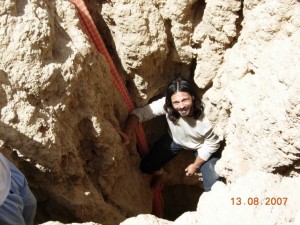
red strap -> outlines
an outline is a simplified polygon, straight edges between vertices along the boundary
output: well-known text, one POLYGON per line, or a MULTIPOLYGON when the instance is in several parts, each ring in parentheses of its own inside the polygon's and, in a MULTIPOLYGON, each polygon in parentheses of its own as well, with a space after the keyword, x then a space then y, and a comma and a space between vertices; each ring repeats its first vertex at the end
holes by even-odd
MULTIPOLYGON (((109 65, 114 85, 122 97, 125 102, 129 112, 133 110, 135 107, 133 102, 126 87, 113 62, 99 33, 89 12, 83 0, 68 0, 75 5, 78 11, 81 23, 84 30, 94 44, 97 50, 104 56, 106 60, 109 65)), ((136 133, 139 151, 142 156, 146 155, 148 153, 149 149, 147 141, 142 125, 141 124, 136 127, 136 133)), ((153 190, 153 213, 158 216, 162 218, 163 207, 163 203, 161 193, 161 189, 158 187, 153 190)))
POLYGON ((163 187, 162 184, 154 188, 152 188, 153 198, 152 207, 153 205, 152 214, 154 215, 161 218, 163 217, 164 205, 163 199, 162 192, 163 187))
MULTIPOLYGON (((70 2, 74 4, 77 8, 83 28, 86 33, 94 44, 97 50, 104 56, 106 60, 109 65, 114 85, 119 92, 125 102, 129 112, 133 110, 135 107, 133 102, 126 87, 113 62, 99 33, 89 12, 83 0, 70 0, 70 2)), ((139 150, 143 157, 149 150, 147 140, 142 126, 140 124, 136 129, 136 133, 139 150)))

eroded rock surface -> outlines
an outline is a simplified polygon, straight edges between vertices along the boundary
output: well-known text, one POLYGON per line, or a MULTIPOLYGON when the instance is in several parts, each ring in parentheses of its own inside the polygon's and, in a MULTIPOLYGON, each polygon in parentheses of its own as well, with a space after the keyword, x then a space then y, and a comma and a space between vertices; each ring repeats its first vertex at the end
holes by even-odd
MULTIPOLYGON (((0 2, 0 111, 0 148, 25 174, 39 202, 37 220, 41 223, 51 220, 65 223, 91 221, 105 225, 126 224, 187 224, 250 224, 298 224, 300 219, 297 205, 298 200, 300 161, 299 81, 300 41, 300 4, 298 0, 263 1, 251 0, 238 1, 164 0, 142 1, 132 0, 86 1, 92 16, 110 51, 136 105, 141 106, 163 94, 167 83, 179 75, 194 80, 203 94, 207 114, 213 123, 216 131, 227 143, 216 170, 226 179, 227 184, 217 184, 211 192, 201 195, 196 211, 185 213, 173 222, 151 216, 151 191, 144 175, 139 172, 140 157, 133 141, 130 146, 124 147, 117 131, 123 127, 128 112, 122 98, 114 88, 107 63, 84 34, 74 6, 67 1, 7 0, 0 2), (244 198, 288 197, 287 205, 234 206, 231 199, 239 196, 244 198), (222 221, 214 216, 204 217, 217 211, 222 221), (267 220, 261 223, 261 217, 267 220)), ((167 167, 173 175, 180 174, 170 180, 169 184, 194 184, 200 181, 186 179, 182 170, 184 163, 192 159, 183 155, 167 167)), ((146 132, 151 144, 163 131, 157 131, 157 124, 162 127, 161 119, 146 125, 146 132)))
POLYGON ((117 131, 126 118, 127 110, 120 96, 113 87, 109 69, 104 59, 92 46, 83 32, 74 6, 67 1, 1 1, 1 45, 0 49, 1 109, 0 133, 1 137, 1 151, 5 151, 28 177, 31 186, 39 201, 37 219, 41 221, 50 218, 62 221, 93 221, 108 224, 117 224, 128 216, 151 211, 151 193, 147 181, 138 169, 139 156, 133 146, 127 148, 122 145, 120 136, 117 131))

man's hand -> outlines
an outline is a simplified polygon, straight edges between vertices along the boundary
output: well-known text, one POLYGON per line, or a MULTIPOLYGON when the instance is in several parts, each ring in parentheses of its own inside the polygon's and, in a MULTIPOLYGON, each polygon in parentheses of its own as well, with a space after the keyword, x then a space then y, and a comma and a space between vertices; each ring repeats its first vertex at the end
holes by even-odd
POLYGON ((129 139, 128 135, 123 132, 119 130, 118 131, 119 135, 120 134, 122 141, 122 142, 124 145, 128 145, 130 143, 130 139, 129 139))
POLYGON ((136 127, 139 123, 139 120, 137 116, 133 114, 130 114, 127 119, 124 131, 117 130, 122 139, 122 143, 125 145, 128 145, 130 142, 130 138, 129 138, 136 127))
POLYGON ((186 173, 186 176, 191 176, 196 174, 196 172, 205 161, 198 156, 197 156, 193 164, 191 164, 185 169, 186 173))
POLYGON ((196 172, 199 168, 200 167, 194 164, 190 164, 185 170, 186 172, 186 176, 191 176, 196 174, 196 172))

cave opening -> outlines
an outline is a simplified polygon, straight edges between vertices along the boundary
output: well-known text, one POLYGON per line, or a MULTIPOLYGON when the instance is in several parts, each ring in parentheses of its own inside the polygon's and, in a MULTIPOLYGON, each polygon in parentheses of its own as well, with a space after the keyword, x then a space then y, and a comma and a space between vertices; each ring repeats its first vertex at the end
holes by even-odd
POLYGON ((174 221, 184 213, 190 211, 196 211, 198 202, 201 195, 204 191, 201 174, 200 173, 196 175, 192 176, 186 176, 185 168, 194 161, 194 156, 191 151, 180 151, 177 156, 167 163, 165 165, 163 168, 169 174, 167 179, 164 181, 161 192, 162 196, 163 204, 163 214, 162 218, 170 221, 174 221))
MULTIPOLYGON (((194 155, 189 151, 182 151, 171 161, 165 165, 165 170, 170 174, 170 178, 165 184, 162 190, 162 194, 164 205, 164 213, 163 218, 170 221, 174 221, 184 213, 190 211, 197 211, 197 207, 200 197, 204 191, 203 183, 201 174, 196 175, 192 176, 186 176, 185 169, 187 165, 194 161, 194 155)), ((218 151, 218 157, 221 158, 222 151, 226 145, 226 141, 222 140, 220 143, 220 147, 218 151)), ((222 176, 221 179, 222 182, 226 183, 226 181, 222 176)))
POLYGON ((164 202, 164 214, 163 218, 167 220, 174 221, 184 213, 188 211, 196 211, 198 202, 201 194, 203 193, 203 189, 199 185, 179 184, 176 184, 172 185, 166 185, 162 191, 162 194, 164 202))

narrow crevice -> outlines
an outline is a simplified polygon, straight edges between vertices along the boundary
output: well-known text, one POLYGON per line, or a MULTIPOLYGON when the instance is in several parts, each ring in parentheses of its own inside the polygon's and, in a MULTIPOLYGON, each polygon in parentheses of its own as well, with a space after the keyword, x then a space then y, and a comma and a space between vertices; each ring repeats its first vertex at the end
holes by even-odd
POLYGON ((196 27, 202 22, 204 13, 206 6, 206 1, 200 0, 196 1, 192 6, 192 8, 191 8, 194 13, 193 21, 194 27, 194 28, 196 27))
POLYGON ((79 136, 80 150, 80 154, 82 159, 85 163, 84 165, 84 169, 95 187, 100 189, 97 173, 100 171, 101 165, 101 158, 97 155, 96 151, 98 151, 96 145, 96 132, 90 119, 86 118, 83 118, 78 125, 78 129, 80 132, 79 136))
POLYGON ((287 166, 283 166, 277 167, 271 172, 274 174, 278 174, 285 177, 293 177, 295 173, 296 174, 300 174, 300 160, 295 161, 293 164, 287 166))
POLYGON ((242 0, 241 3, 241 7, 239 11, 237 13, 238 18, 237 19, 235 22, 236 28, 236 35, 228 46, 225 47, 227 48, 231 48, 237 43, 239 38, 241 34, 241 32, 243 28, 242 23, 244 19, 243 11, 244 5, 244 1, 242 0))
MULTIPOLYGON (((124 81, 126 80, 127 74, 125 70, 122 65, 121 60, 116 50, 116 47, 113 36, 109 27, 105 20, 103 18, 101 14, 102 9, 102 5, 107 1, 105 1, 85 0, 86 5, 94 22, 101 37, 109 54, 115 65, 117 69, 124 81)), ((114 26, 116 25, 112 18, 109 23, 114 26)))
POLYGON ((17 0, 16 3, 17 15, 19 16, 23 16, 25 13, 25 8, 28 3, 28 0, 17 0))

